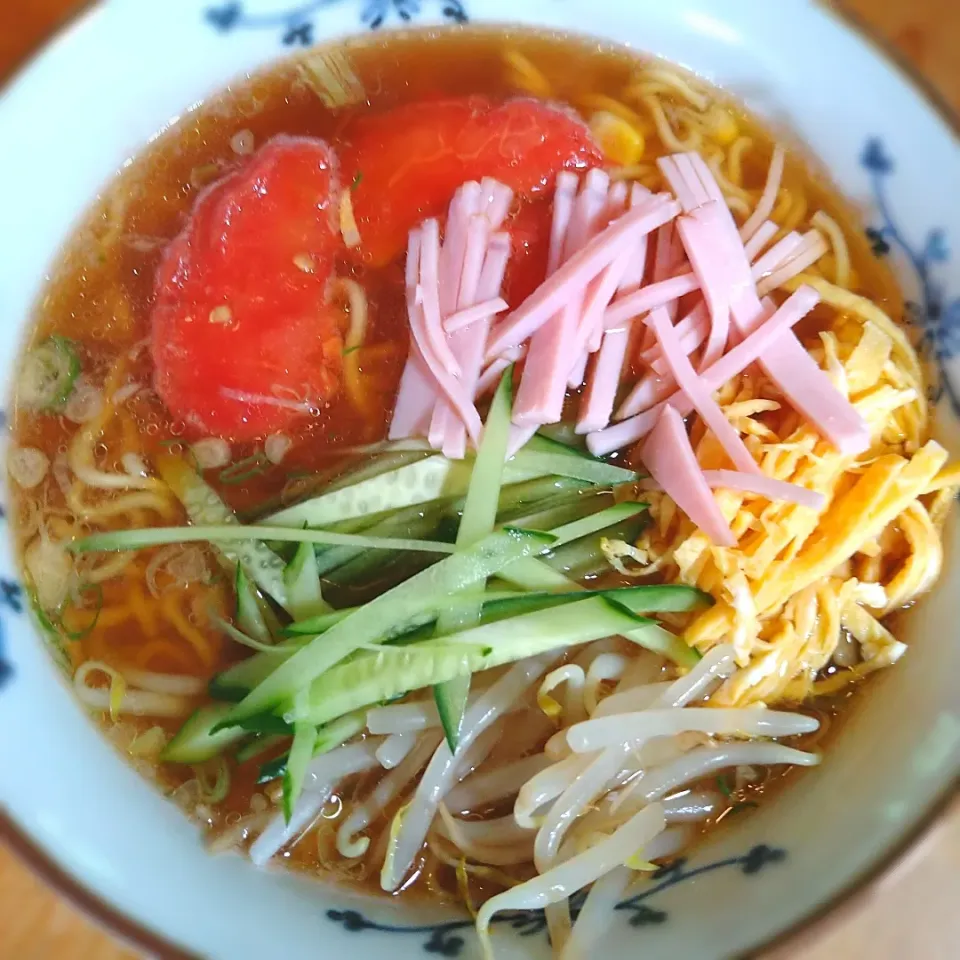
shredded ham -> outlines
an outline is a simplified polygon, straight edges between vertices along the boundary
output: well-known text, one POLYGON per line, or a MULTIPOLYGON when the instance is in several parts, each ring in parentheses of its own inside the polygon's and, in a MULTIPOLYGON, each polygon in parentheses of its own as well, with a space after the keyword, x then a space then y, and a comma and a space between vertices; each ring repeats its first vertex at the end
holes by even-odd
POLYGON ((717 545, 731 546, 734 538, 710 490, 721 486, 821 510, 825 500, 818 492, 764 476, 739 433, 712 396, 718 388, 757 361, 788 402, 843 453, 859 452, 870 443, 865 423, 797 339, 791 328, 819 302, 817 292, 803 285, 778 308, 764 295, 801 273, 828 249, 817 230, 801 235, 793 231, 767 249, 780 228, 770 219, 783 175, 784 154, 775 149, 761 199, 745 225, 738 229, 712 171, 697 153, 675 154, 658 161, 676 199, 591 169, 584 177, 564 171, 556 179, 546 273, 542 283, 512 312, 500 293, 510 252, 510 234, 499 231, 513 202, 511 190, 491 179, 463 184, 451 201, 441 244, 439 222, 428 219, 409 235, 406 281, 411 344, 390 427, 390 437, 426 435, 431 445, 453 458, 465 456, 468 440, 476 444, 481 427, 475 400, 491 390, 510 364, 522 362, 508 447, 511 456, 543 425, 560 419, 567 391, 585 385, 575 426, 596 456, 646 438, 638 452, 654 480, 717 545), (720 443, 736 470, 700 470, 682 419, 695 410, 720 443), (639 377, 624 383, 631 354, 643 365, 639 377), (619 391, 629 394, 617 412, 622 422, 609 426, 619 391), (692 295, 684 314, 677 320, 680 301, 692 295), (654 242, 647 274, 648 244, 654 242))
POLYGON ((505 349, 519 345, 549 320, 567 301, 572 289, 580 289, 614 259, 623 247, 675 217, 679 211, 676 202, 664 196, 656 196, 640 206, 627 212, 611 224, 554 273, 505 320, 487 348, 487 359, 493 359, 505 349))
POLYGON ((689 518, 718 546, 733 547, 736 541, 713 496, 700 468, 688 437, 682 415, 674 408, 666 404, 661 410, 655 426, 640 451, 642 462, 653 478, 689 518))
POLYGON ((723 412, 713 399, 710 390, 696 372, 687 358, 665 311, 659 309, 651 312, 648 322, 653 328, 671 372, 690 405, 697 411, 703 421, 714 434, 735 466, 744 473, 757 474, 761 472, 736 430, 729 422, 723 412))

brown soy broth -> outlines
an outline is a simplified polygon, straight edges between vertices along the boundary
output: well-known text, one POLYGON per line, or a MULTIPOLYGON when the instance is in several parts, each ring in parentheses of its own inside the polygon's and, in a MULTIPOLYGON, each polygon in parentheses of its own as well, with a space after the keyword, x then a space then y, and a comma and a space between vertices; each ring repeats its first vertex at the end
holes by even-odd
MULTIPOLYGON (((244 163, 230 145, 239 131, 250 131, 257 146, 280 133, 324 138, 336 146, 358 116, 409 101, 475 93, 504 98, 518 94, 502 64, 505 47, 521 52, 553 83, 556 98, 575 108, 594 96, 617 96, 638 64, 635 54, 583 40, 531 32, 473 28, 368 38, 348 43, 350 61, 368 96, 366 104, 335 110, 327 109, 289 61, 236 84, 194 110, 152 144, 108 188, 70 242, 36 313, 31 343, 57 332, 77 342, 85 374, 98 385, 124 356, 123 380, 148 386, 152 374, 149 350, 138 348, 148 336, 154 278, 165 244, 179 234, 202 187, 244 163)), ((212 470, 206 477, 245 518, 295 494, 303 476, 338 467, 342 448, 382 440, 407 348, 402 259, 380 268, 341 256, 335 273, 358 280, 368 295, 371 318, 366 342, 382 349, 368 361, 377 402, 361 416, 341 393, 293 436, 293 447, 279 467, 253 461, 251 470, 227 480, 212 470)), ((95 658, 115 666, 190 674, 206 679, 246 654, 213 628, 206 613, 212 606, 227 614, 231 601, 230 585, 222 573, 178 593, 175 605, 166 592, 157 598, 143 584, 153 551, 144 551, 131 572, 103 583, 102 606, 94 626, 64 645, 73 665, 95 658)), ((162 451, 185 449, 185 426, 171 419, 155 393, 145 389, 121 404, 96 448, 102 470, 119 470, 122 451, 137 449, 147 461, 162 451)), ((821 174, 795 155, 787 160, 785 183, 803 182, 810 209, 823 208, 844 226, 859 290, 898 317, 902 315, 900 296, 887 270, 873 257, 850 211, 821 174)), ((284 857, 295 867, 322 875, 377 885, 377 870, 333 862, 337 806, 371 781, 347 782, 320 822, 322 828, 300 840, 284 857)), ((256 784, 258 765, 284 752, 281 745, 244 764, 232 764, 232 787, 226 800, 198 816, 218 831, 250 812, 253 797, 273 788, 256 784)), ((18 409, 13 422, 17 445, 41 448, 54 461, 79 428, 60 416, 35 416, 18 409)), ((771 134, 719 94, 719 101, 760 147, 744 154, 744 186, 762 187, 772 147, 771 134)), ((21 497, 20 522, 24 525, 27 501, 42 501, 51 511, 66 511, 65 495, 51 475, 30 497, 21 497)), ((433 863, 413 889, 458 895, 451 868, 433 863)), ((189 768, 162 766, 153 769, 164 789, 173 789, 193 776, 189 768)), ((738 799, 765 798, 787 779, 776 774, 738 799)), ((670 151, 651 128, 646 138, 645 164, 670 151)), ((179 721, 123 721, 137 732, 158 725, 173 733, 179 721)), ((375 849, 394 809, 390 807, 370 832, 375 849)), ((496 883, 472 881, 472 896, 481 897, 497 889, 496 883)), ((817 309, 798 331, 815 332, 825 319, 817 309)), ((234 461, 257 455, 254 446, 233 444, 234 461)), ((831 701, 825 711, 833 721, 840 707, 831 701)), ((135 522, 156 523, 146 511, 135 522)), ((168 522, 181 523, 186 517, 180 512, 168 522)))

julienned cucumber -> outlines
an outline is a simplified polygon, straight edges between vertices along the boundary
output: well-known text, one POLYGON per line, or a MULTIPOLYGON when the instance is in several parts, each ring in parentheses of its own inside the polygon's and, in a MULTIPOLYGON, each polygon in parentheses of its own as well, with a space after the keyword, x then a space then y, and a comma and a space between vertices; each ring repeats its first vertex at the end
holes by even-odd
POLYGON ((286 608, 287 590, 283 575, 285 563, 260 540, 269 540, 340 545, 370 549, 448 553, 453 553, 453 545, 435 541, 406 538, 386 538, 334 533, 320 530, 254 525, 244 525, 234 522, 213 525, 207 524, 179 527, 157 527, 92 534, 76 542, 71 548, 78 553, 97 551, 133 549, 163 544, 205 541, 213 543, 226 553, 230 550, 238 553, 252 543, 271 554, 279 566, 281 583, 274 588, 283 595, 286 608))
MULTIPOLYGON (((364 729, 366 725, 366 710, 359 710, 345 715, 316 729, 312 756, 316 757, 340 746, 364 729)), ((258 785, 285 775, 290 754, 285 754, 262 765, 258 774, 258 785)))
POLYGON ((565 447, 563 453, 531 450, 528 445, 517 453, 512 462, 522 469, 541 474, 554 474, 599 484, 614 484, 631 482, 638 479, 636 472, 589 457, 583 457, 565 447))
MULTIPOLYGON (((182 459, 167 453, 159 453, 153 459, 159 475, 182 503, 193 524, 226 527, 240 527, 239 522, 235 514, 208 484, 182 459)), ((253 582, 285 609, 287 597, 283 576, 284 563, 282 559, 261 541, 248 539, 229 543, 217 542, 216 546, 232 567, 239 563, 253 582)), ((101 549, 119 549, 119 547, 104 547, 101 549)), ((135 534, 146 531, 126 531, 135 534)))
POLYGON ((539 611, 498 623, 480 626, 454 635, 408 647, 388 648, 362 655, 325 673, 312 683, 305 706, 289 704, 293 714, 305 722, 316 723, 325 722, 352 710, 384 700, 403 692, 445 682, 453 678, 543 653, 585 643, 608 636, 627 633, 652 623, 601 597, 593 597, 560 607, 539 611))
POLYGON ((307 543, 300 543, 295 554, 284 570, 284 578, 288 594, 288 611, 295 620, 330 612, 331 608, 324 600, 322 595, 316 558, 313 546, 307 543))
MULTIPOLYGON (((456 541, 457 550, 468 549, 492 532, 496 523, 511 425, 513 367, 508 367, 501 379, 490 407, 470 479, 456 541)), ((456 752, 470 688, 470 674, 465 674, 437 684, 433 692, 440 719, 451 754, 456 752)), ((480 621, 483 593, 479 590, 476 603, 444 610, 437 619, 437 632, 440 636, 472 626, 480 621)))
POLYGON ((297 722, 294 727, 294 736, 283 777, 282 790, 282 802, 284 817, 288 824, 292 816, 294 805, 300 794, 308 766, 312 756, 317 733, 316 726, 308 723, 297 722))
MULTIPOLYGON (((560 590, 519 593, 515 591, 488 591, 484 594, 480 623, 493 623, 524 614, 582 600, 586 597, 602 595, 619 603, 637 614, 693 610, 710 605, 711 598, 695 588, 679 585, 650 585, 616 588, 597 592, 585 590, 577 584, 557 574, 560 590)), ((288 627, 289 632, 303 628, 306 635, 279 644, 268 652, 259 653, 229 668, 211 679, 208 692, 217 700, 239 702, 285 660, 292 656, 312 638, 355 611, 351 608, 288 627)), ((387 644, 412 642, 436 617, 438 610, 425 611, 405 624, 394 624, 390 634, 383 640, 387 644)), ((457 599, 448 598, 447 605, 457 599)))
POLYGON ((220 729, 214 732, 214 727, 223 719, 230 710, 230 706, 226 704, 211 704, 200 708, 191 715, 161 753, 160 757, 162 761, 190 764, 202 762, 220 754, 223 750, 247 736, 247 731, 241 728, 220 729))
MULTIPOLYGON (((344 519, 423 503, 443 497, 460 496, 466 491, 471 473, 471 460, 453 461, 441 455, 435 455, 341 489, 327 492, 315 498, 272 515, 267 521, 273 525, 296 527, 324 527, 344 519)), ((505 467, 505 482, 516 483, 545 475, 543 470, 529 469, 512 462, 505 467)))
POLYGON ((504 529, 485 538, 469 550, 453 554, 377 597, 312 641, 283 663, 239 704, 234 708, 225 720, 225 725, 276 706, 310 684, 315 678, 366 644, 380 642, 394 624, 405 621, 427 609, 435 608, 452 594, 481 583, 514 560, 539 552, 554 539, 547 534, 509 529, 504 529))
POLYGON ((17 386, 17 401, 32 410, 50 411, 59 409, 69 398, 80 371, 80 363, 74 344, 66 338, 54 335, 28 351, 23 360, 17 386))
POLYGON ((236 624, 240 631, 248 635, 256 641, 263 644, 269 644, 273 642, 273 636, 267 622, 265 609, 261 605, 256 589, 250 582, 242 565, 238 563, 236 567, 235 583, 236 605, 236 624))

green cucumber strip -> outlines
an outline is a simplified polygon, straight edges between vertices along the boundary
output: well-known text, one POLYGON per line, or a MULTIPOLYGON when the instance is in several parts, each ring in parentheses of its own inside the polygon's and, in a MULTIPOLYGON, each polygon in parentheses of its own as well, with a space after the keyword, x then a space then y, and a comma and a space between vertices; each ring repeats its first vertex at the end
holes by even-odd
MULTIPOLYGON (((283 631, 288 636, 319 635, 346 617, 357 611, 360 607, 348 607, 302 621, 289 624, 283 631)), ((523 592, 515 590, 488 591, 480 595, 484 608, 489 603, 527 596, 523 592)), ((423 611, 425 617, 429 612, 434 620, 442 608, 473 603, 472 598, 456 595, 444 598, 440 609, 423 611)))
POLYGON ((551 550, 571 542, 597 533, 613 525, 628 520, 645 511, 649 505, 643 502, 622 502, 577 520, 549 530, 556 538, 551 550))
POLYGON ((237 750, 235 755, 238 764, 243 764, 256 757, 275 748, 289 739, 286 735, 255 735, 252 739, 237 750))
POLYGON ((316 615, 330 612, 331 607, 323 600, 315 552, 312 544, 301 541, 292 559, 284 570, 284 578, 288 593, 288 602, 287 609, 295 621, 316 615))
POLYGON ((59 409, 69 398, 80 371, 80 362, 73 342, 61 336, 53 335, 26 353, 22 360, 17 385, 17 401, 28 409, 51 411, 59 409))
POLYGON ((322 634, 331 627, 356 611, 359 607, 348 607, 293 622, 282 628, 283 635, 290 637, 322 634))
POLYGON ((596 532, 603 536, 582 537, 562 545, 558 548, 544 555, 543 559, 549 565, 563 574, 581 581, 586 577, 602 575, 611 571, 610 565, 603 551, 602 544, 603 537, 612 537, 635 542, 640 535, 645 524, 646 517, 638 514, 632 517, 596 532))
POLYGON ((554 474, 587 481, 598 484, 616 484, 636 481, 638 477, 636 472, 589 457, 584 457, 568 451, 562 453, 531 450, 529 444, 516 454, 512 461, 519 468, 541 474, 554 474))
POLYGON ((560 423, 542 427, 528 440, 523 449, 532 452, 554 454, 603 462, 589 453, 585 446, 585 438, 575 433, 573 425, 560 423))
POLYGON ((565 497, 575 498, 579 493, 592 490, 595 485, 577 479, 557 476, 544 476, 523 482, 505 483, 501 488, 497 516, 498 522, 505 523, 524 513, 558 502, 565 497))
POLYGON ((366 653, 345 664, 339 665, 314 681, 305 704, 297 704, 304 722, 324 722, 347 712, 382 701, 403 692, 441 683, 460 676, 543 653, 589 642, 605 637, 644 629, 639 625, 651 623, 634 616, 623 608, 600 597, 593 597, 581 601, 466 630, 459 634, 403 648, 386 647, 375 653, 366 653))
POLYGON ((288 659, 306 644, 309 638, 301 637, 280 643, 266 651, 257 653, 217 674, 209 681, 208 690, 210 696, 217 700, 233 703, 239 702, 255 687, 274 671, 283 660, 288 659))
MULTIPOLYGON (((227 529, 241 526, 235 514, 208 484, 182 458, 162 453, 153 458, 159 475, 182 503, 192 523, 227 529)), ((240 537, 236 543, 219 543, 214 544, 231 565, 241 564, 252 581, 284 608, 286 604, 286 590, 283 580, 283 560, 263 543, 255 539, 244 539, 240 537)), ((148 531, 126 531, 135 536, 148 531)), ((107 546, 101 549, 122 549, 107 546)))
MULTIPOLYGON (((335 521, 427 502, 443 497, 464 495, 472 472, 470 460, 452 461, 441 455, 435 455, 337 490, 329 490, 317 497, 274 514, 269 519, 270 524, 293 527, 326 527, 335 521)), ((543 471, 511 462, 505 469, 505 482, 517 483, 545 475, 543 471)))
MULTIPOLYGON (((359 710, 345 715, 316 729, 316 734, 312 756, 316 757, 338 747, 362 731, 366 725, 366 710, 359 710)), ((262 765, 258 774, 257 784, 269 782, 283 776, 286 772, 289 754, 285 754, 262 765)))
POLYGON ((365 644, 381 642, 394 626, 435 607, 451 594, 481 583, 516 559, 538 553, 553 539, 549 535, 507 528, 485 538, 469 550, 453 554, 377 597, 309 643, 281 665, 233 709, 224 722, 225 726, 289 700, 300 690, 308 686, 314 679, 365 644))
POLYGON ((215 726, 224 718, 230 709, 228 704, 211 704, 199 708, 190 715, 160 754, 161 761, 190 764, 203 762, 220 754, 223 750, 247 736, 245 729, 237 728, 214 730, 215 726))
MULTIPOLYGON (((222 549, 224 543, 249 544, 268 539, 287 542, 344 545, 368 549, 432 552, 447 554, 454 552, 451 544, 435 541, 400 538, 383 538, 333 533, 328 531, 254 525, 203 525, 179 527, 158 527, 93 534, 71 544, 72 551, 79 553, 98 551, 126 550, 171 543, 205 541, 213 543, 222 549)), ((284 598, 281 603, 272 590, 267 591, 286 608, 287 599, 282 560, 270 552, 280 562, 278 591, 284 598)), ((264 550, 268 549, 264 544, 259 543, 264 550)))
POLYGON ((537 512, 529 513, 517 518, 516 525, 526 529, 540 529, 551 530, 596 513, 614 504, 613 496, 608 490, 594 488, 590 493, 559 497, 553 502, 546 503, 537 512))
POLYGON ((238 563, 236 567, 235 583, 236 605, 236 624, 241 632, 261 644, 268 645, 274 641, 271 632, 268 626, 264 612, 260 605, 256 589, 250 582, 242 565, 238 563))
POLYGON ((242 719, 238 725, 247 732, 265 735, 290 735, 294 733, 294 727, 282 717, 276 714, 265 711, 242 719))
MULTIPOLYGON (((575 424, 569 421, 556 423, 540 427, 535 437, 541 439, 545 439, 566 448, 569 452, 586 456, 590 456, 586 446, 586 436, 576 433, 575 424)), ((535 443, 534 449, 538 449, 535 443)))
POLYGON ((283 777, 282 790, 282 805, 285 821, 289 823, 295 803, 301 792, 308 765, 312 757, 317 733, 316 726, 308 723, 297 722, 294 726, 294 736, 283 777))
POLYGON ((228 621, 212 613, 211 620, 226 636, 243 646, 269 656, 276 656, 275 652, 279 649, 272 641, 265 643, 256 640, 236 627, 228 621))
MULTIPOLYGON (((513 367, 509 366, 503 373, 489 410, 473 467, 456 540, 456 549, 470 548, 493 531, 497 516, 511 427, 513 367)), ((441 723, 451 754, 456 752, 470 688, 470 676, 466 674, 435 685, 433 692, 441 723)), ((440 636, 475 625, 480 620, 482 600, 479 596, 475 604, 442 611, 437 621, 437 632, 440 636)))
MULTIPOLYGON (((586 591, 582 585, 552 568, 535 556, 517 561, 498 575, 501 579, 527 590, 586 591)), ((680 666, 691 668, 701 659, 701 655, 679 638, 657 626, 656 631, 652 627, 624 633, 625 638, 660 654, 680 666)))

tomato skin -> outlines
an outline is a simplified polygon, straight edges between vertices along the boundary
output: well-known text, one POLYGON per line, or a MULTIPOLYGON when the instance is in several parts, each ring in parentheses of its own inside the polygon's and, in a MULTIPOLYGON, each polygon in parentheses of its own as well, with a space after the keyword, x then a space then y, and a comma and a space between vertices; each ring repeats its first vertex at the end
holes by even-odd
POLYGON ((186 423, 192 433, 247 442, 278 430, 335 394, 339 385, 342 347, 335 312, 326 305, 326 287, 339 241, 333 218, 339 186, 336 163, 331 149, 320 140, 280 136, 269 141, 240 169, 223 178, 200 194, 184 230, 168 245, 157 273, 152 321, 152 343, 156 389, 173 415, 186 423))
POLYGON ((504 281, 502 295, 513 309, 518 306, 545 280, 552 218, 552 204, 548 197, 538 197, 533 200, 524 202, 516 213, 507 220, 504 227, 511 235, 511 254, 504 281))
POLYGON ((560 169, 582 169, 602 163, 602 156, 585 124, 564 109, 530 99, 516 99, 497 104, 488 97, 477 95, 462 98, 412 102, 382 113, 360 117, 345 130, 347 144, 343 151, 344 182, 355 182, 353 205, 362 240, 361 251, 374 265, 391 261, 404 249, 408 231, 424 218, 443 215, 456 188, 466 181, 492 177, 508 185, 523 198, 545 191, 560 169))

